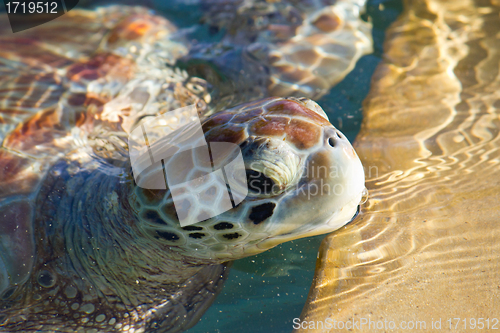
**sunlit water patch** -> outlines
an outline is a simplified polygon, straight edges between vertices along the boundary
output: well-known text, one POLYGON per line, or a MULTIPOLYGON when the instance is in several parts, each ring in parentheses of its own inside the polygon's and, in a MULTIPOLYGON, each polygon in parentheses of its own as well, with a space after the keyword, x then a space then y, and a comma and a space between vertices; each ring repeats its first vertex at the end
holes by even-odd
MULTIPOLYGON (((401 332, 403 322, 421 322, 413 331, 432 331, 432 324, 440 320, 443 331, 472 331, 479 328, 478 319, 488 320, 489 326, 482 325, 486 331, 498 326, 500 254, 498 217, 500 209, 500 163, 499 66, 500 58, 498 38, 500 31, 498 2, 476 4, 470 1, 428 1, 408 2, 405 12, 387 32, 384 61, 375 72, 371 91, 365 103, 363 125, 355 146, 364 164, 370 196, 358 221, 327 237, 321 246, 314 286, 302 315, 304 321, 317 323, 335 320, 360 324, 362 319, 377 322, 393 322, 395 327, 384 326, 385 331, 401 332)), ((325 332, 329 329, 320 325, 314 331, 325 332)), ((360 331, 374 331, 365 325, 360 331)))

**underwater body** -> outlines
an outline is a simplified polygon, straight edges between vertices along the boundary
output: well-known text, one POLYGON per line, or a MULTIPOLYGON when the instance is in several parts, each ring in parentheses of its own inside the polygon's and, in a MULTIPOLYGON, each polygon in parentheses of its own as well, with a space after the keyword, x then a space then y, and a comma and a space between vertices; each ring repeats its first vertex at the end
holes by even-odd
MULTIPOLYGON (((235 261, 225 275, 229 276, 219 296, 197 325, 188 330, 194 332, 288 332, 294 329, 323 332, 332 330, 331 323, 363 323, 369 320, 397 325, 418 321, 419 329, 429 329, 439 318, 443 328, 463 330, 478 328, 483 317, 483 328, 495 329, 495 302, 497 266, 496 261, 495 228, 498 168, 496 156, 498 142, 495 83, 497 63, 495 38, 498 9, 494 3, 444 2, 401 3, 397 2, 368 2, 363 19, 373 23, 374 53, 361 58, 345 79, 294 85, 280 70, 298 60, 299 68, 310 61, 307 55, 285 58, 291 62, 274 68, 268 57, 294 31, 284 29, 291 16, 270 15, 261 28, 253 21, 231 16, 239 2, 177 2, 169 5, 147 3, 176 25, 180 32, 174 48, 181 56, 174 65, 188 73, 189 80, 182 80, 169 103, 183 95, 187 103, 200 98, 209 106, 201 110, 211 115, 247 101, 279 94, 312 97, 325 111, 331 123, 354 141, 363 112, 363 125, 354 145, 364 167, 370 197, 361 209, 360 218, 330 235, 319 245, 324 236, 291 241, 258 255, 235 261), (245 61, 245 46, 257 39, 269 48, 251 48, 256 59, 245 61), (361 113, 361 103, 369 89, 369 94, 361 113), (461 317, 460 326, 448 319, 461 317), (269 38, 269 26, 276 29, 269 38), (268 72, 259 71, 261 62, 268 72), (399 18, 387 28, 399 13, 399 18)), ((93 144, 99 146, 101 157, 115 157, 116 141, 106 141, 104 136, 94 136, 93 144)), ((248 6, 236 11, 245 18, 269 15, 269 7, 248 6)), ((54 283, 50 270, 33 277, 41 287, 50 289, 54 283)), ((82 39, 72 45, 65 57, 73 57, 91 44, 92 40, 82 39)), ((111 107, 127 107, 127 100, 117 99, 111 107)), ((95 309, 87 305, 84 310, 101 319, 95 309)), ((2 297, 8 300, 16 291, 7 290, 2 297)), ((108 162, 97 166, 98 170, 110 170, 108 162)), ((297 1, 284 4, 304 10, 297 1)), ((163 226, 163 237, 174 238, 163 226)), ((390 325, 387 330, 398 331, 403 327, 390 325)), ((374 328, 366 325, 359 330, 370 331, 374 328)), ((91 8, 100 3, 81 3, 91 8)), ((285 47, 277 52, 296 51, 285 47)), ((27 101, 40 98, 34 93, 27 101)), ((317 75, 312 70, 301 75, 317 75)))

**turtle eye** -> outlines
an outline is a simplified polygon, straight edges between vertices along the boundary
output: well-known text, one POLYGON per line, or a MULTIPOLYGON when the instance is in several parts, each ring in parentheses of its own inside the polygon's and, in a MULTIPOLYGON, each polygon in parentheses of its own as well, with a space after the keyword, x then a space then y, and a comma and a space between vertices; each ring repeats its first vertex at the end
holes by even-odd
POLYGON ((240 145, 245 165, 246 181, 245 192, 248 188, 248 195, 255 197, 268 197, 280 195, 289 187, 297 184, 303 172, 301 165, 301 158, 291 148, 288 144, 281 139, 258 137, 250 137, 240 145))
POLYGON ((267 176, 261 172, 250 169, 246 169, 246 175, 248 187, 248 190, 255 194, 262 195, 267 195, 272 194, 276 192, 279 192, 279 188, 272 179, 267 176))

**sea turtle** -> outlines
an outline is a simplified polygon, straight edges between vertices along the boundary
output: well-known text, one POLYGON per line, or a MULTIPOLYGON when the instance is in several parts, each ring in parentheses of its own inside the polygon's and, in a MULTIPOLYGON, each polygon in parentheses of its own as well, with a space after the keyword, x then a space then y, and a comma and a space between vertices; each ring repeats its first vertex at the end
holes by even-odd
MULTIPOLYGON (((0 39, 0 217, 0 331, 47 331, 76 332, 144 331, 177 332, 194 325, 218 293, 227 274, 230 261, 261 252, 285 241, 334 231, 355 217, 364 192, 364 175, 360 160, 344 135, 332 126, 322 108, 310 99, 272 97, 250 102, 208 116, 206 82, 173 68, 173 60, 186 53, 184 45, 167 38, 175 29, 168 21, 142 8, 115 6, 89 11, 74 10, 53 22, 14 36, 2 33, 0 39), (228 142, 240 146, 249 182, 248 196, 235 207, 217 216, 192 225, 181 227, 169 189, 149 189, 137 185, 128 154, 127 135, 143 121, 185 105, 196 105, 207 142, 228 142)), ((181 175, 201 166, 193 153, 182 163, 191 167, 177 170, 181 175)), ((170 119, 179 125, 186 120, 180 115, 170 119)))

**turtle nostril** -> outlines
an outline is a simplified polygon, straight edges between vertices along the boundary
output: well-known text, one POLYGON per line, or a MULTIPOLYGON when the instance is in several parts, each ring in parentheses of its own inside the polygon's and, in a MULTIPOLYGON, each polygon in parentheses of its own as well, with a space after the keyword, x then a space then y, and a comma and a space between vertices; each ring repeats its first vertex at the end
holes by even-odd
POLYGON ((335 147, 335 139, 332 137, 331 136, 328 140, 328 142, 331 147, 335 147))

